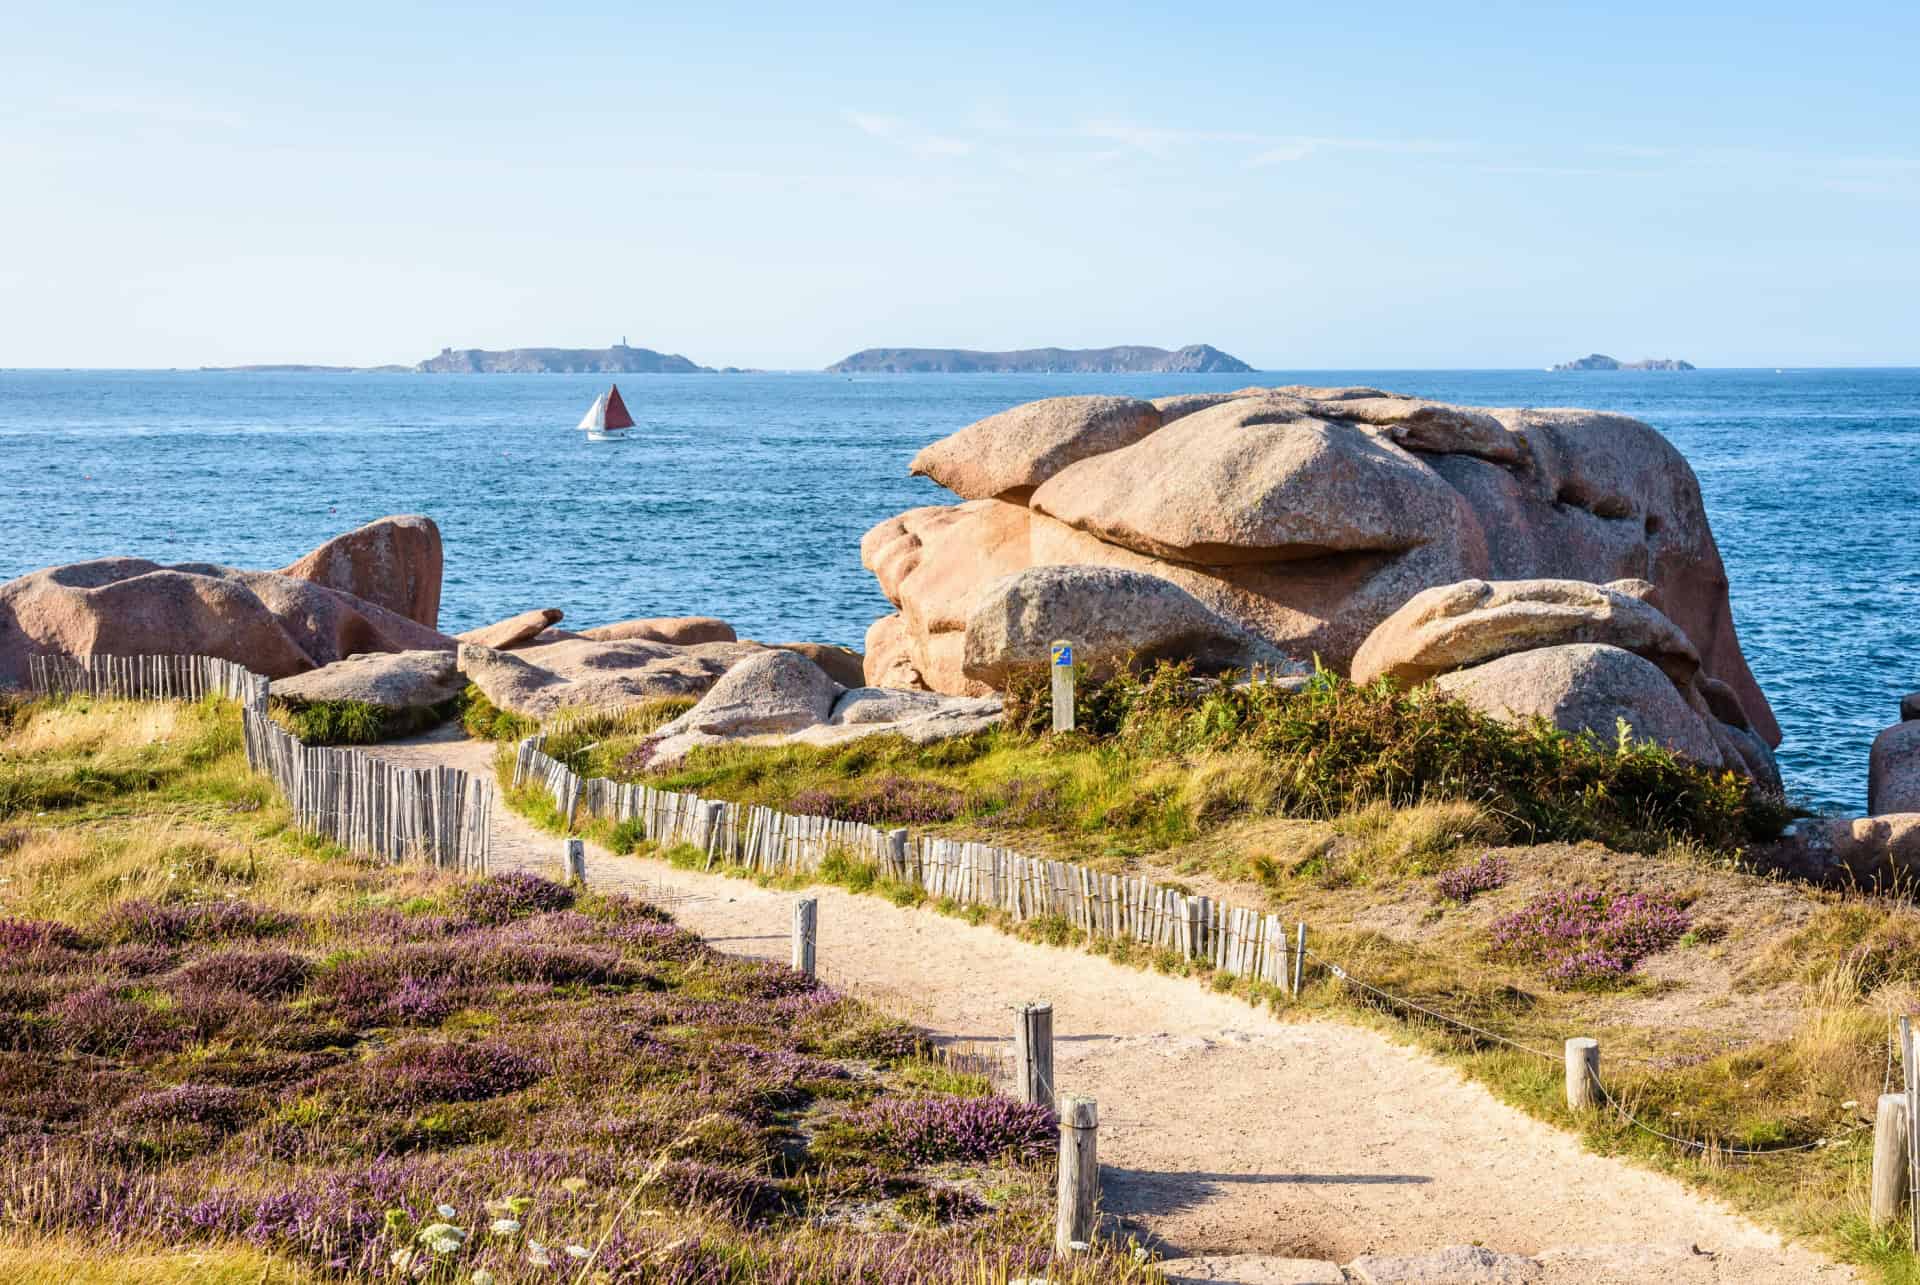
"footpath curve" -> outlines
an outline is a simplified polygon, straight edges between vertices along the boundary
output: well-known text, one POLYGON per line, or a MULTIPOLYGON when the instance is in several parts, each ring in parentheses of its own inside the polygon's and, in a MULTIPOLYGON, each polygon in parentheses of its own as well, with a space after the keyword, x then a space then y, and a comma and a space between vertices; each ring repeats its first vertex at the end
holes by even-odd
MULTIPOLYGON (((1280 1282, 1342 1279, 1260 1260, 1264 1257, 1347 1263, 1371 1255, 1423 1255, 1468 1242, 1531 1260, 1437 1275, 1350 1272, 1351 1280, 1712 1285, 1838 1285, 1862 1278, 1662 1175, 1585 1151, 1575 1138, 1508 1107, 1440 1062, 1370 1031, 1326 1021, 1286 1022, 1186 980, 1127 968, 1083 952, 1037 946, 946 916, 821 886, 817 949, 826 980, 924 1026, 940 1039, 975 1048, 1010 1044, 1013 1005, 1042 998, 1054 1004, 1058 1085, 1100 1101, 1103 1209, 1166 1256, 1206 1258, 1214 1267, 1196 1279, 1280 1282)), ((588 882, 665 898, 681 922, 731 953, 785 959, 793 896, 740 879, 682 871, 658 861, 618 856, 588 845, 588 882)), ((560 843, 494 800, 491 868, 557 874, 560 843)), ((495 746, 439 734, 378 748, 380 757, 488 772, 495 746)))

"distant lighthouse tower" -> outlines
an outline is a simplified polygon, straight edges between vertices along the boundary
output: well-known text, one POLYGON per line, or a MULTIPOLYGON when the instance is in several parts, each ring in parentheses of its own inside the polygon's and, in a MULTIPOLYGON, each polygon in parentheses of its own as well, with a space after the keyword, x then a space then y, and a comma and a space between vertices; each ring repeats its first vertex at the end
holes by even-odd
POLYGON ((627 337, 623 335, 618 346, 623 349, 628 348, 627 337))

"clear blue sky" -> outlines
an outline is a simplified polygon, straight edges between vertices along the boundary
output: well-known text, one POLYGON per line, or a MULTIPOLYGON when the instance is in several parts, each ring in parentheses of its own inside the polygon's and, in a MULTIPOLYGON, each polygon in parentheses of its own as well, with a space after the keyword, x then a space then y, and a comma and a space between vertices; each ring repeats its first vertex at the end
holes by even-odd
POLYGON ((1920 11, 1910 4, 1650 6, 1460 5, 956 6, 941 15, 913 6, 267 4, 101 5, 14 0, 0 10, 0 366, 415 361, 444 346, 603 345, 620 337, 710 363, 813 368, 869 344, 991 347, 1211 342, 1264 367, 1531 367, 1598 349, 1622 357, 1680 355, 1708 365, 1920 364, 1920 11))

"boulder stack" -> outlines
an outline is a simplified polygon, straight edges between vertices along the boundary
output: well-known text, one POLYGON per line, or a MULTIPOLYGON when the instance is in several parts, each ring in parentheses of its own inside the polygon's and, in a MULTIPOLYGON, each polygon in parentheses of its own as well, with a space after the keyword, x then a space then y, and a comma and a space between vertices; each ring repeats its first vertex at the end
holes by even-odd
POLYGON ((1658 432, 1634 419, 1600 412, 1461 407, 1368 389, 1289 387, 1135 401, 1117 398, 1060 398, 1029 404, 979 422, 923 450, 912 467, 961 496, 963 504, 914 509, 877 525, 862 541, 862 559, 898 610, 869 629, 866 647, 868 681, 967 695, 986 685, 968 672, 967 631, 990 586, 1030 568, 1065 565, 1116 568, 1168 581, 1218 617, 1292 658, 1347 671, 1374 629, 1423 590, 1470 581, 1639 582, 1618 596, 1660 602, 1682 646, 1668 646, 1655 666, 1691 653, 1759 740, 1777 745, 1779 729, 1743 658, 1732 620, 1725 574, 1690 466, 1658 432))

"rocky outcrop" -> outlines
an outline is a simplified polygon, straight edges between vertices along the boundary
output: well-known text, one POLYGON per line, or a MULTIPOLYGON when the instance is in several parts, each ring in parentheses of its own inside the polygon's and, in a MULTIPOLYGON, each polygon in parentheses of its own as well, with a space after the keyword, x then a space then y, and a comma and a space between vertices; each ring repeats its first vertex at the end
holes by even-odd
POLYGON ((1875 739, 1870 752, 1868 790, 1868 812, 1875 815, 1891 813, 1920 813, 1920 721, 1904 721, 1882 731, 1875 739))
POLYGON ((270 684, 270 697, 296 706, 327 702, 357 702, 395 711, 431 708, 455 699, 465 689, 466 679, 457 669, 455 652, 442 650, 360 654, 270 684))
POLYGON ((112 558, 48 568, 0 585, 0 686, 25 686, 30 656, 38 654, 198 654, 232 660, 267 678, 284 678, 360 653, 454 649, 454 641, 421 624, 351 594, 278 572, 247 571, 207 564, 162 565, 139 559, 112 558))
POLYGON ((968 500, 1027 494, 1072 463, 1133 444, 1162 426, 1160 412, 1149 403, 1113 396, 1069 396, 1028 403, 976 423, 921 450, 909 465, 910 474, 927 477, 968 500))
POLYGON ((1906 892, 1920 872, 1920 811, 1853 818, 1812 817, 1797 821, 1784 838, 1757 854, 1768 864, 1792 874, 1819 882, 1851 887, 1875 887, 1906 892))
POLYGON ((569 640, 515 652, 459 644, 458 668, 497 707, 526 717, 544 718, 565 708, 617 708, 669 696, 701 696, 735 663, 764 650, 751 643, 712 643, 681 647, 638 640, 608 643, 585 640, 569 640))
POLYGON ((282 570, 280 574, 349 594, 432 629, 437 629, 443 574, 443 543, 437 525, 425 515, 403 515, 383 518, 330 540, 282 570))
POLYGON ((682 732, 696 732, 721 738, 796 731, 827 721, 843 689, 808 659, 785 650, 768 650, 744 659, 728 669, 691 710, 660 729, 661 736, 669 737, 682 732))
POLYGON ((1667 675, 1650 661, 1616 646, 1581 643, 1524 651, 1442 675, 1433 681, 1438 689, 1497 719, 1518 722, 1537 716, 1570 733, 1590 732, 1604 744, 1613 744, 1620 719, 1625 721, 1636 740, 1652 741, 1709 767, 1727 767, 1722 752, 1702 718, 1689 706, 1667 675))
POLYGON ((1145 416, 1112 437, 1041 402, 980 422, 922 452, 925 471, 970 502, 909 511, 876 526, 862 542, 862 557, 899 613, 868 631, 866 672, 869 682, 910 682, 951 694, 978 694, 983 684, 964 673, 965 631, 976 599, 996 580, 1037 565, 1113 566, 1170 580, 1211 610, 1298 660, 1315 657, 1344 673, 1373 629, 1424 589, 1470 580, 1643 581, 1697 653, 1701 671, 1733 693, 1758 739, 1777 745, 1779 729, 1739 650, 1722 567, 1691 468, 1661 435, 1637 420, 1598 412, 1457 407, 1366 389, 1245 389, 1223 401, 1149 406, 1163 426, 1140 432, 1145 416))
POLYGON ((963 673, 990 687, 1002 687, 1014 666, 1046 664, 1053 639, 1073 641, 1076 661, 1105 672, 1126 659, 1191 658, 1204 673, 1265 666, 1283 670, 1305 670, 1272 646, 1205 606, 1172 582, 1130 569, 1068 565, 1033 567, 996 581, 977 595, 964 629, 963 673))
POLYGON ((735 641, 737 636, 733 628, 725 621, 710 617, 689 616, 683 617, 634 619, 581 630, 579 636, 596 641, 623 641, 632 640, 651 641, 679 645, 735 641))
MULTIPOLYGON (((499 650, 509 649, 541 638, 551 626, 561 620, 564 614, 560 609, 546 608, 523 612, 493 624, 454 635, 458 641, 480 647, 499 650)), ((543 641, 558 641, 561 639, 549 638, 543 641)))
POLYGON ((1902 698, 1899 708, 1902 721, 1920 720, 1920 692, 1914 692, 1902 698))
POLYGON ((1411 687, 1443 673, 1522 651, 1578 643, 1604 644, 1630 651, 1656 664, 1683 691, 1699 671, 1700 658, 1692 643, 1664 614, 1634 595, 1606 586, 1568 580, 1532 580, 1494 583, 1470 580, 1421 591, 1379 626, 1367 638, 1352 662, 1351 677, 1359 684, 1389 676, 1411 687))

